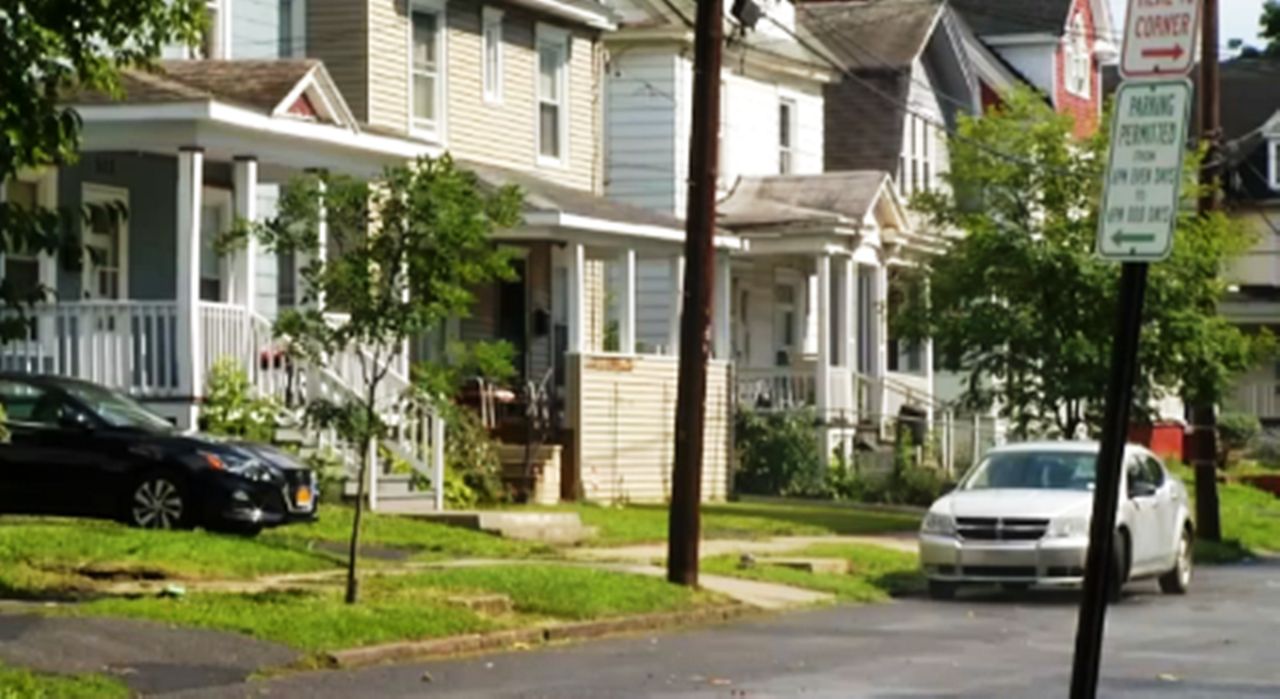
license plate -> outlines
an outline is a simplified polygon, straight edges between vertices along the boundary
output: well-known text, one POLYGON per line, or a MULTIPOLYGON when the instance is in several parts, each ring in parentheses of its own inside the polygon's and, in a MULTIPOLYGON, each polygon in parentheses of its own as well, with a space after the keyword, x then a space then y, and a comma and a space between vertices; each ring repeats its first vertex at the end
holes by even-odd
POLYGON ((304 486, 297 489, 295 496, 295 501, 298 506, 302 507, 306 507, 311 505, 313 498, 313 494, 311 488, 304 486))

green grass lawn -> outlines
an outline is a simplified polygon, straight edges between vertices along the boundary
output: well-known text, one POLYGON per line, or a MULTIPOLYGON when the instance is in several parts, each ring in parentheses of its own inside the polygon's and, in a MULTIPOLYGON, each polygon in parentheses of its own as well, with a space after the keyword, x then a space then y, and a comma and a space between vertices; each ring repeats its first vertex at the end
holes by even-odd
MULTIPOLYGON (((807 502, 802 501, 760 502, 710 503, 702 507, 702 532, 704 538, 759 538, 790 535, 868 534, 915 530, 919 527, 920 515, 859 507, 841 503, 807 502)), ((608 507, 589 505, 570 505, 554 509, 578 512, 584 524, 598 528, 595 544, 612 545, 658 542, 666 540, 668 511, 666 505, 635 505, 623 507, 608 507)))
POLYGON ((332 650, 399 640, 425 639, 525 625, 544 620, 582 620, 645 612, 679 611, 713 600, 712 596, 670 584, 661 579, 564 566, 543 565, 449 568, 408 575, 370 576, 363 581, 361 602, 353 607, 342 602, 340 589, 256 594, 195 594, 180 598, 107 599, 56 608, 50 613, 135 618, 186 626, 232 631, 310 651, 332 650), (512 601, 515 614, 491 618, 447 603, 444 598, 464 592, 507 594, 512 601))
POLYGON ((841 558, 850 561, 850 572, 846 574, 826 573, 814 573, 797 569, 758 563, 754 566, 742 568, 738 556, 723 556, 708 558, 703 561, 703 570, 712 573, 761 581, 790 585, 833 594, 838 600, 848 602, 871 602, 884 601, 891 596, 924 588, 916 555, 870 545, 819 544, 801 550, 778 555, 787 558, 841 558))
POLYGON ((38 673, 0 665, 0 699, 123 699, 132 695, 129 689, 118 680, 95 674, 69 676, 38 673))
MULTIPOLYGON (((1219 483, 1218 490, 1223 543, 1197 542, 1196 553, 1198 559, 1204 562, 1229 562, 1253 555, 1280 552, 1280 499, 1264 491, 1242 483, 1219 483)), ((1171 470, 1183 480, 1193 501, 1195 497, 1194 474, 1191 469, 1180 464, 1170 464, 1171 470)))

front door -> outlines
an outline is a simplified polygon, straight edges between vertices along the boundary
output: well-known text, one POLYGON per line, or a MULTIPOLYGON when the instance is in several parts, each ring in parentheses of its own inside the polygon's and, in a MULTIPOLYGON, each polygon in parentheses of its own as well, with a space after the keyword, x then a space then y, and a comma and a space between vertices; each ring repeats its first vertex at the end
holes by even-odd
POLYGON ((84 236, 85 245, 82 282, 82 297, 86 300, 119 300, 127 297, 128 266, 128 222, 121 207, 129 207, 128 190, 91 184, 85 184, 82 200, 91 208, 84 236))

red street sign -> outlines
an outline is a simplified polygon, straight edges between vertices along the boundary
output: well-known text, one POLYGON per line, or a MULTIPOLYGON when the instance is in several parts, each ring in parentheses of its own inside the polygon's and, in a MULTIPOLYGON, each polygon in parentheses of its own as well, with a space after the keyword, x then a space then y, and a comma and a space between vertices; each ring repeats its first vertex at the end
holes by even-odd
POLYGON ((1187 75, 1193 66, 1199 32, 1201 5, 1200 0, 1129 0, 1124 45, 1121 57, 1120 73, 1126 78, 1161 77, 1175 77, 1187 75))

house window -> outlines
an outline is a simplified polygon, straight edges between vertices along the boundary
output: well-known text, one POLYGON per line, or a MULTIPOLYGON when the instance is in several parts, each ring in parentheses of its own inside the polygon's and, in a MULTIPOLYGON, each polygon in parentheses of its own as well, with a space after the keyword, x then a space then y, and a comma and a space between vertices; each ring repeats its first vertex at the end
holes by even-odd
POLYGON ((84 298, 111 300, 126 298, 125 271, 127 267, 127 219, 120 214, 118 208, 122 204, 127 207, 128 191, 86 184, 83 196, 84 202, 90 206, 84 241, 86 251, 83 261, 82 291, 84 298))
POLYGON ((562 163, 565 157, 567 129, 566 100, 566 65, 568 42, 568 33, 539 27, 537 44, 538 52, 538 155, 540 160, 556 163, 562 163))
POLYGON ((283 58, 302 57, 306 55, 305 41, 306 29, 306 0, 279 0, 279 50, 278 55, 283 58))
POLYGON ((784 99, 779 102, 779 174, 789 174, 793 172, 794 165, 795 123, 796 106, 794 100, 784 99))
POLYGON ((1269 164, 1269 172, 1270 188, 1274 191, 1280 192, 1280 138, 1268 140, 1269 164))
MULTIPOLYGON (((40 286, 40 276, 39 263, 36 252, 19 248, 7 251, 3 255, 3 277, 15 292, 22 295, 38 290, 40 286)), ((6 201, 10 204, 33 212, 38 207, 38 188, 36 183, 16 180, 11 180, 5 187, 6 201)))
POLYGON ((796 286, 789 284, 780 284, 775 287, 775 345, 777 352, 775 364, 779 366, 790 365, 796 344, 797 315, 796 298, 796 286))
POLYGON ((1067 92, 1088 99, 1091 95, 1091 71, 1092 67, 1090 42, 1082 13, 1077 13, 1072 21, 1064 54, 1065 61, 1064 74, 1067 92))
POLYGON ((410 42, 410 53, 412 57, 410 98, 411 102, 411 130, 432 137, 438 137, 441 105, 441 37, 442 13, 422 7, 414 7, 411 13, 410 42))
POLYGON ((482 12, 482 50, 483 92, 485 101, 499 104, 502 100, 503 66, 502 32, 503 12, 497 8, 485 7, 482 12))

